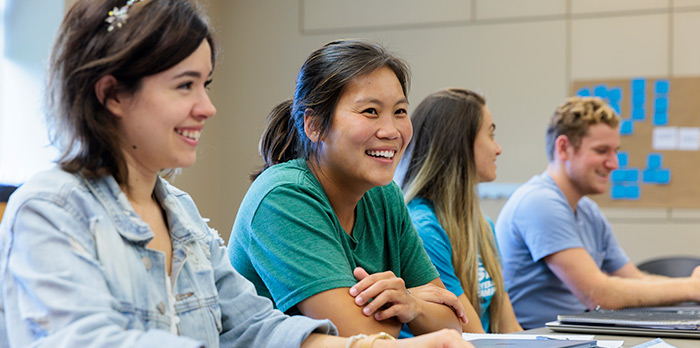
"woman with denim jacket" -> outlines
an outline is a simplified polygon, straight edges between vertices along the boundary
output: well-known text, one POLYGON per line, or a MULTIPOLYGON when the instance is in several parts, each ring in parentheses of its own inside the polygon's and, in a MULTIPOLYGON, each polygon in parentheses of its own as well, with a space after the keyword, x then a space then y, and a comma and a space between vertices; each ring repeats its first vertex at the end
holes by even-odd
MULTIPOLYGON (((162 179, 174 169, 193 165, 203 125, 216 112, 206 92, 216 57, 210 26, 195 4, 187 0, 79 0, 65 17, 52 53, 48 94, 49 118, 55 140, 62 152, 57 168, 38 174, 13 194, 0 228, 0 347, 222 347, 345 346, 347 339, 325 335, 337 332, 331 323, 302 317, 289 317, 272 308, 270 301, 256 294, 253 286, 232 269, 220 236, 206 225, 191 198, 162 179)), ((452 339, 455 347, 464 345, 460 337, 432 335, 420 341, 402 342, 428 346, 452 339)), ((355 337, 351 346, 385 337, 379 336, 367 338, 355 337)), ((398 346, 398 342, 381 341, 374 346, 398 346)))

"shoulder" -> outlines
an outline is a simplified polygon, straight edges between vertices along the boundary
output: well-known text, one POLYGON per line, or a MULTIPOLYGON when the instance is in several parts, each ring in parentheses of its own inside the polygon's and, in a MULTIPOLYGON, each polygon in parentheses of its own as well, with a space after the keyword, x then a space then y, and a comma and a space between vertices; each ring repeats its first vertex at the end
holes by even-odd
POLYGON ((420 227, 433 224, 438 221, 436 216, 431 202, 425 199, 420 197, 416 197, 407 204, 407 206, 411 219, 416 227, 420 231, 419 225, 420 227))
POLYGON ((29 203, 39 201, 57 205, 76 213, 85 208, 89 208, 94 200, 91 196, 87 187, 84 182, 78 175, 66 172, 59 168, 54 168, 35 175, 28 181, 19 187, 12 195, 9 200, 6 213, 16 210, 29 203))
POLYGON ((521 213, 530 215, 545 211, 544 206, 548 209, 558 206, 566 207, 568 204, 565 198, 557 186, 546 173, 532 177, 528 182, 519 187, 508 200, 504 207, 505 211, 512 210, 514 214, 521 213))
POLYGON ((252 195, 256 197, 262 198, 270 192, 282 187, 287 189, 317 192, 322 191, 322 187, 318 182, 308 167, 303 159, 296 159, 290 161, 275 165, 266 170, 252 183, 247 195, 252 195))

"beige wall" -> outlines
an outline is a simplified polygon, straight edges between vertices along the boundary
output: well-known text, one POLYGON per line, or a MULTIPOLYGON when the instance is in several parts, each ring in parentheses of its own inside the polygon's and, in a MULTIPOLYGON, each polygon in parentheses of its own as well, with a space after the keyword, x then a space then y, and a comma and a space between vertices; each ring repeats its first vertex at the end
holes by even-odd
MULTIPOLYGON (((292 94, 296 72, 307 55, 322 44, 336 38, 363 37, 378 40, 407 59, 413 70, 413 83, 409 99, 414 107, 428 93, 445 86, 460 86, 483 92, 498 126, 497 139, 503 148, 497 182, 522 182, 542 171, 546 163, 543 134, 545 121, 553 109, 568 94, 568 87, 573 79, 700 75, 700 47, 696 42, 700 26, 700 0, 473 0, 469 1, 435 0, 427 8, 421 0, 352 1, 328 0, 210 0, 211 12, 223 49, 215 74, 212 95, 219 112, 205 130, 197 166, 185 170, 175 183, 191 193, 204 215, 212 219, 211 224, 227 239, 238 207, 249 184, 246 176, 261 163, 257 154, 257 144, 268 110, 292 94)), ((634 262, 665 254, 700 254, 700 211, 676 211, 664 209, 630 210, 606 210, 618 237, 634 262)), ((485 211, 495 219, 503 200, 484 201, 485 211)))

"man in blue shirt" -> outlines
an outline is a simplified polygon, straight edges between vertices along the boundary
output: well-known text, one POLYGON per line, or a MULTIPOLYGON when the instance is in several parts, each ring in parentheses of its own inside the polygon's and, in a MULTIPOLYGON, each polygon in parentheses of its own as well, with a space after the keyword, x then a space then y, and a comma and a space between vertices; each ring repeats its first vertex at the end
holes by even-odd
POLYGON ((504 277, 518 321, 525 329, 544 326, 547 321, 555 320, 558 314, 578 312, 598 306, 609 309, 657 305, 691 300, 700 302, 700 267, 695 270, 690 278, 668 278, 646 274, 631 263, 615 239, 609 223, 596 204, 585 195, 603 193, 607 188, 611 172, 618 168, 617 152, 620 146, 619 117, 601 99, 592 97, 573 97, 557 108, 548 126, 546 142, 549 160, 547 169, 517 189, 502 209, 496 224, 496 232, 503 262, 504 277))

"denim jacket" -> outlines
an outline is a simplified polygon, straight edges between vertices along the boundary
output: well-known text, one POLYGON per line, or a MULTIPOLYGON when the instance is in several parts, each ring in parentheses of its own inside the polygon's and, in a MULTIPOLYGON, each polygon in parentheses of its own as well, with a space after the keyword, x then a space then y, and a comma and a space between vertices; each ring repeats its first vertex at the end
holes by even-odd
POLYGON ((17 190, 11 198, 0 226, 0 347, 280 347, 297 347, 312 332, 337 333, 330 321, 317 321, 301 316, 289 317, 274 309, 269 300, 256 295, 254 287, 231 267, 222 239, 204 222, 191 198, 162 179, 157 180, 155 194, 167 217, 173 247, 171 278, 178 335, 171 334, 171 311, 167 301, 165 254, 145 247, 154 235, 148 225, 137 216, 125 195, 111 175, 92 181, 56 168, 38 175, 17 190))

